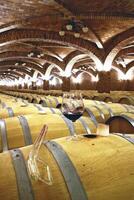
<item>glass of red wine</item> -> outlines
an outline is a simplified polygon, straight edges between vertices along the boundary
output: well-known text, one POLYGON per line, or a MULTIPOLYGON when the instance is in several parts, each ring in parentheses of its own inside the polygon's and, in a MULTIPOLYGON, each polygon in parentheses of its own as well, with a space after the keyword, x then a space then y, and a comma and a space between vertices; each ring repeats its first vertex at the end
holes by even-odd
MULTIPOLYGON (((84 106, 83 99, 81 93, 75 92, 65 92, 63 95, 62 103, 61 108, 61 110, 64 116, 68 119, 73 123, 74 122, 82 116, 84 111, 84 106)), ((70 139, 77 140, 79 139, 79 137, 74 131, 74 135, 69 137, 70 139)))

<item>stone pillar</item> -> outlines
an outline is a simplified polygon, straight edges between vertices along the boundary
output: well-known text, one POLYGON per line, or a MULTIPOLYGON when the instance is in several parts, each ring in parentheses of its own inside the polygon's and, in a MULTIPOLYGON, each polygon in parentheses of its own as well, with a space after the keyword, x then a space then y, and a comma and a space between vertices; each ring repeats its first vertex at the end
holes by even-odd
POLYGON ((63 81, 62 86, 62 91, 70 91, 70 77, 63 77, 62 80, 63 81))
POLYGON ((132 84, 131 80, 124 80, 125 83, 123 84, 125 84, 124 89, 126 91, 133 91, 133 82, 132 84))
POLYGON ((106 72, 107 71, 101 71, 99 72, 98 73, 99 79, 97 83, 97 89, 99 93, 110 93, 110 90, 111 86, 110 88, 111 82, 111 80, 110 71, 106 72))
POLYGON ((43 83, 43 90, 49 90, 49 80, 44 80, 43 83))
POLYGON ((134 91, 134 80, 127 80, 126 89, 126 90, 130 91, 134 91))
POLYGON ((28 89, 28 86, 25 82, 24 85, 24 89, 28 89))
POLYGON ((18 85, 18 89, 22 89, 22 85, 18 85))
POLYGON ((36 90, 37 89, 36 82, 32 82, 32 90, 36 90))
POLYGON ((15 84, 14 89, 17 90, 18 88, 17 84, 16 86, 15 84))
POLYGON ((76 83, 76 90, 80 90, 80 83, 76 83))

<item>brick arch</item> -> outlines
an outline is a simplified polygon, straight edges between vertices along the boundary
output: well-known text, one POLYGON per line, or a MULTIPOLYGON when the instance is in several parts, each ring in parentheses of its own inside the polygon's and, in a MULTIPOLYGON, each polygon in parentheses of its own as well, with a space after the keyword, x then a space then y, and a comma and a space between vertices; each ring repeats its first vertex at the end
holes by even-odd
POLYGON ((114 67, 115 68, 117 68, 124 73, 126 73, 126 68, 125 68, 120 64, 118 64, 115 62, 114 61, 111 69, 114 67))
POLYGON ((100 60, 96 58, 94 58, 91 56, 88 55, 90 54, 83 54, 83 53, 79 51, 75 51, 71 53, 66 57, 65 62, 66 63, 66 67, 65 71, 68 75, 71 74, 71 71, 74 66, 79 59, 82 58, 87 57, 87 59, 90 58, 88 59, 92 59, 95 64, 97 69, 98 69, 98 71, 102 70, 103 66, 100 60))
POLYGON ((15 75, 19 77, 24 78, 25 76, 25 75, 20 73, 11 71, 10 73, 11 74, 7 74, 10 72, 8 71, 4 70, 6 71, 0 71, 0 75, 1 74, 7 73, 4 75, 8 75, 12 74, 13 75, 15 75))
POLYGON ((131 62, 126 65, 126 67, 127 71, 134 67, 134 61, 131 62))
POLYGON ((92 72, 85 71, 81 71, 77 76, 76 78, 78 78, 80 75, 85 74, 89 75, 91 78, 94 78, 98 75, 96 74, 92 74, 92 72))
MULTIPOLYGON (((13 74, 6 74, 6 77, 4 77, 0 80, 4 80, 6 78, 11 77, 13 81, 15 79, 20 79, 18 78, 20 77, 13 74)), ((1 73, 0 75, 2 75, 1 73)))
MULTIPOLYGON (((91 59, 89 58, 87 58, 87 60, 80 61, 74 64, 73 68, 75 68, 79 67, 83 65, 90 65, 91 67, 90 61, 91 63, 91 59)), ((92 67, 93 67, 93 66, 92 65, 92 67)))
POLYGON ((119 69, 120 68, 113 67, 112 69, 117 71, 118 72, 118 76, 121 77, 122 80, 130 80, 134 78, 134 73, 131 73, 131 70, 134 70, 134 66, 132 67, 125 71, 125 72, 119 69))
MULTIPOLYGON (((132 67, 131 68, 127 70, 126 74, 131 72, 131 71, 132 69, 133 71, 134 72, 134 68, 134 66, 132 67)), ((133 72, 133 74, 131 73, 132 76, 134 73, 133 72)))
MULTIPOLYGON (((28 75, 32 77, 33 73, 28 71, 23 67, 20 68, 20 67, 11 66, 7 65, 3 66, 5 67, 1 66, 0 67, 0 71, 2 71, 6 70, 10 68, 16 69, 17 72, 23 72, 23 73, 28 75)), ((11 72, 11 71, 7 71, 10 72, 11 72)), ((12 71, 12 72, 13 72, 14 71, 12 71)))
POLYGON ((38 75, 42 75, 40 72, 36 71, 34 71, 33 75, 33 79, 36 78, 34 79, 38 78, 38 75))
POLYGON ((134 47, 130 47, 122 49, 121 49, 116 56, 115 59, 118 57, 122 56, 123 55, 127 55, 129 53, 133 53, 134 51, 134 47))
POLYGON ((51 74, 50 79, 50 80, 54 78, 58 79, 60 82, 61 78, 61 77, 57 75, 53 74, 51 74))
MULTIPOLYGON (((14 58, 12 58, 8 57, 10 58, 0 59, 0 66, 9 65, 9 66, 17 62, 20 63, 22 62, 23 64, 25 62, 27 65, 27 67, 38 71, 42 73, 43 75, 44 71, 44 70, 41 65, 36 62, 28 59, 27 60, 22 58, 20 59, 16 58, 18 59, 14 58)), ((18 67, 22 67, 20 64, 18 67)))
MULTIPOLYGON (((39 59, 39 58, 32 57, 30 59, 27 55, 27 53, 30 51, 24 52, 26 51, 21 52, 23 51, 6 51, 8 52, 4 52, 0 53, 0 58, 12 57, 16 57, 17 60, 17 57, 22 57, 24 60, 24 58, 28 59, 27 58, 32 60, 37 59, 39 59)), ((64 67, 64 63, 60 61, 56 58, 52 56, 45 54, 43 54, 45 55, 40 58, 41 60, 42 59, 46 61, 51 64, 54 63, 54 64, 59 66, 64 67)))
POLYGON ((66 76, 70 76, 71 74, 72 69, 75 63, 80 59, 87 57, 87 54, 81 54, 77 55, 70 60, 69 61, 66 66, 65 71, 66 76))
POLYGON ((63 69, 58 66, 54 66, 56 65, 53 64, 49 65, 49 66, 46 71, 44 76, 45 78, 49 78, 50 75, 53 69, 56 68, 60 71, 59 72, 63 73, 65 71, 61 70, 63 69))
POLYGON ((76 56, 82 54, 84 54, 78 50, 76 50, 72 52, 67 55, 64 59, 65 64, 66 64, 72 59, 76 56))
POLYGON ((117 70, 115 68, 119 69, 122 73, 126 74, 130 69, 134 68, 134 61, 131 62, 126 65, 126 68, 123 68, 122 65, 117 65, 115 62, 114 65, 113 64, 112 69, 117 70))
POLYGON ((111 69, 112 64, 116 56, 122 49, 122 47, 126 46, 127 44, 133 40, 134 40, 134 28, 131 28, 117 35, 109 41, 106 44, 105 42, 106 56, 104 64, 104 70, 108 70, 107 71, 111 69))
POLYGON ((124 77, 126 73, 117 67, 113 66, 112 69, 112 70, 116 71, 120 76, 121 73, 124 77))
POLYGON ((97 75, 97 71, 93 71, 92 69, 87 70, 89 71, 80 70, 76 73, 74 74, 77 76, 80 74, 85 72, 86 73, 93 74, 91 75, 96 76, 97 75))
POLYGON ((1 33, 0 36, 0 44, 9 42, 22 41, 27 39, 31 40, 34 39, 38 40, 42 40, 53 43, 53 42, 56 43, 64 45, 71 46, 77 49, 78 49, 84 53, 88 54, 94 59, 98 59, 96 60, 102 61, 103 59, 102 51, 93 43, 89 41, 85 40, 81 38, 75 38, 71 35, 67 35, 67 34, 63 37, 59 36, 58 32, 47 31, 35 29, 14 29, 1 33))

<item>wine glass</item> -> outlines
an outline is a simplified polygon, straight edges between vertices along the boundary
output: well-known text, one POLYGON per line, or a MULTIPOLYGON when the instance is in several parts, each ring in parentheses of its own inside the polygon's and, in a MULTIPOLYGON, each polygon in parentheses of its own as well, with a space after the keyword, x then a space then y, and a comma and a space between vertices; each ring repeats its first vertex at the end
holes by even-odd
MULTIPOLYGON (((83 115, 84 109, 84 105, 81 93, 75 92, 65 92, 63 95, 62 103, 61 108, 61 110, 64 116, 71 121, 71 123, 75 122, 78 119, 83 115)), ((70 141, 71 139, 75 140, 78 140, 79 138, 75 132, 74 131, 74 135, 71 137, 69 137, 70 141)))

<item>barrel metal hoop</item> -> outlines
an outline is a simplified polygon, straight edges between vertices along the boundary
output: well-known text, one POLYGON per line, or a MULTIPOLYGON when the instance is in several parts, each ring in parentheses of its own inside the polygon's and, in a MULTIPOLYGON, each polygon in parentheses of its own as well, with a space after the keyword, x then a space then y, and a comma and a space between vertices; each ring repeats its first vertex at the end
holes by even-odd
POLYGON ((23 116, 18 116, 18 118, 20 122, 23 132, 25 143, 27 145, 31 145, 33 143, 32 140, 30 129, 26 118, 23 116))
POLYGON ((125 139, 131 143, 134 144, 134 138, 133 138, 129 136, 126 135, 128 134, 123 134, 113 133, 114 135, 119 136, 125 139))
POLYGON ((128 105, 122 104, 121 105, 122 107, 126 109, 127 112, 129 112, 129 110, 128 105))
POLYGON ((50 102, 50 107, 53 107, 53 104, 51 99, 49 98, 48 97, 49 104, 50 102))
POLYGON ((75 128, 73 123, 63 115, 60 115, 66 124, 69 130, 71 136, 73 136, 75 133, 75 128))
POLYGON ((2 143, 3 151, 7 151, 8 149, 8 143, 7 136, 6 125, 5 120, 2 120, 1 118, 0 123, 1 135, 2 143))
POLYGON ((2 108, 6 108, 6 104, 3 102, 1 103, 2 107, 2 108))
POLYGON ((49 107, 49 108, 54 115, 55 113, 55 112, 53 108, 51 107, 49 107))
POLYGON ((106 109, 107 109, 111 117, 114 116, 114 115, 111 108, 109 107, 108 106, 106 103, 101 102, 101 105, 106 109))
POLYGON ((57 98, 55 97, 53 97, 56 103, 56 107, 59 103, 59 102, 57 98))
POLYGON ((85 109, 87 112, 89 116, 97 128, 98 123, 93 113, 90 109, 86 107, 85 109))
POLYGON ((47 103, 45 99, 43 99, 42 107, 43 106, 44 107, 48 107, 47 103))
POLYGON ((27 100, 22 99, 22 102, 27 106, 28 106, 28 102, 25 101, 27 100))
POLYGON ((98 105, 99 104, 98 101, 94 100, 95 105, 98 105))
POLYGON ((54 157, 57 163, 60 168, 62 174, 66 183, 69 193, 71 197, 71 200, 88 200, 88 198, 85 190, 78 174, 72 162, 67 154, 61 146, 57 143, 53 141, 49 141, 45 143, 45 144, 54 157))
POLYGON ((43 109, 40 105, 34 104, 34 105, 39 111, 43 111, 43 109))
POLYGON ((30 180, 28 174, 25 161, 21 152, 19 149, 13 149, 15 150, 11 150, 10 153, 12 158, 12 162, 14 167, 17 183, 18 192, 19 200, 33 200, 35 199, 34 194, 32 189, 32 185, 30 180))
POLYGON ((85 120, 82 118, 77 119, 79 120, 85 129, 87 134, 91 134, 90 128, 89 127, 85 120))
POLYGON ((9 117, 14 117, 14 115, 13 111, 11 107, 7 107, 6 109, 8 110, 9 117))
POLYGON ((134 120, 128 116, 124 114, 120 115, 122 117, 125 119, 134 127, 134 120))
POLYGON ((105 120, 105 118, 104 114, 98 106, 93 106, 91 107, 95 107, 99 112, 102 119, 105 120))

